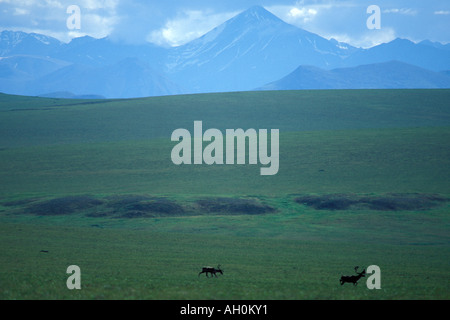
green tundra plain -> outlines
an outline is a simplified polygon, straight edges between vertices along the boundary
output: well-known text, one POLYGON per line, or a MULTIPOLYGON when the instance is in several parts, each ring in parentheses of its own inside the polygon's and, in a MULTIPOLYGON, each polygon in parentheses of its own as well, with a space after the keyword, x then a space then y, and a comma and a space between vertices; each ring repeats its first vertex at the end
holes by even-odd
POLYGON ((0 299, 265 299, 450 299, 450 265, 450 90, 313 90, 222 93, 172 96, 121 100, 74 100, 0 95, 0 299), (280 129, 279 172, 272 176, 260 176, 260 165, 173 165, 170 155, 175 143, 169 138, 176 128, 185 128, 192 132, 195 120, 203 121, 203 129, 280 129), (338 283, 342 274, 353 275, 355 265, 362 269, 378 264, 381 271, 381 289, 368 290, 365 277, 356 285, 338 283), (81 290, 69 290, 66 285, 69 265, 78 265, 81 271, 81 290), (220 264, 224 274, 212 279, 198 274, 206 264, 215 267, 220 264))

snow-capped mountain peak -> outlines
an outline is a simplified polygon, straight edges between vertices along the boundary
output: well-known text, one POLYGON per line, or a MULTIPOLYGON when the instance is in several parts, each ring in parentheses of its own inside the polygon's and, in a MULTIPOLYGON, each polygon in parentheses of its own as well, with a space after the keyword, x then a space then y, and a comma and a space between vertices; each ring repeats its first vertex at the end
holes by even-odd
MULTIPOLYGON (((302 29, 298 28, 283 21, 261 6, 254 6, 230 19, 201 37, 181 46, 171 49, 166 65, 166 71, 184 82, 192 84, 192 91, 219 91, 217 79, 215 82, 211 77, 227 79, 228 86, 225 90, 231 91, 254 88, 254 83, 266 84, 267 80, 275 75, 284 75, 292 71, 301 64, 317 65, 326 68, 330 65, 335 65, 343 56, 347 55, 349 50, 342 44, 328 40, 302 29), (235 74, 241 74, 237 79, 235 74)), ((220 84, 222 91, 224 84, 220 84)))
POLYGON ((0 56, 5 56, 15 54, 33 54, 37 55, 41 54, 45 54, 55 49, 62 45, 60 41, 54 38, 45 35, 34 33, 27 33, 19 31, 13 31, 5 30, 0 33, 0 56))

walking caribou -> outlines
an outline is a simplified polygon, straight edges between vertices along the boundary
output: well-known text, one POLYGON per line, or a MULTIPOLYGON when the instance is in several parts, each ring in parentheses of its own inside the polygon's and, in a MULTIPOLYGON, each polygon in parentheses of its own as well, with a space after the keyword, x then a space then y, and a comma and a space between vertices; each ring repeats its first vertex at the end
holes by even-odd
POLYGON ((206 275, 206 277, 208 277, 208 273, 211 273, 211 276, 213 276, 217 277, 216 273, 219 273, 223 275, 223 270, 220 269, 220 265, 219 264, 216 270, 216 268, 207 266, 202 268, 202 270, 199 274, 198 276, 200 276, 200 274, 205 273, 206 275))
POLYGON ((341 276, 340 281, 341 285, 342 285, 347 282, 349 283, 353 283, 354 286, 358 285, 357 284, 357 283, 361 277, 365 277, 365 270, 361 271, 363 272, 358 273, 358 271, 357 271, 359 267, 357 266, 353 269, 355 269, 355 273, 358 275, 346 276, 341 276))

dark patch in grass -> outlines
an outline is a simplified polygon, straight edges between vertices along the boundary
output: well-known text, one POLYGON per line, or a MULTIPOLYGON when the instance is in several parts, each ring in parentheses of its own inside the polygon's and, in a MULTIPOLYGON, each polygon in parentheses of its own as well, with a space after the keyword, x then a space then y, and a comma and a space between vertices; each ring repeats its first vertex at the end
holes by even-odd
POLYGON ((114 217, 119 218, 138 218, 160 216, 175 216, 184 214, 185 212, 184 208, 180 205, 173 201, 162 197, 154 197, 135 195, 128 196, 123 196, 109 197, 107 207, 113 208, 110 214, 114 217))
POLYGON ((153 197, 142 195, 118 195, 114 196, 110 196, 106 198, 107 202, 107 207, 115 208, 116 209, 124 207, 128 205, 131 205, 145 201, 153 199, 153 197))
POLYGON ((137 203, 129 206, 129 209, 136 211, 147 212, 154 212, 166 214, 179 214, 184 212, 183 208, 179 205, 173 202, 166 199, 158 199, 145 202, 137 203))
POLYGON ((86 214, 87 217, 98 218, 105 218, 113 216, 114 214, 113 212, 105 210, 103 207, 99 207, 86 214))
POLYGON ((142 195, 121 195, 111 196, 99 199, 91 196, 86 195, 84 196, 69 196, 51 199, 28 199, 6 202, 6 205, 12 206, 17 213, 21 213, 48 216, 82 214, 88 217, 99 218, 123 218, 128 219, 162 217, 203 214, 211 214, 256 215, 275 212, 275 208, 264 204, 255 199, 228 198, 224 197, 199 199, 193 202, 179 203, 173 200, 163 197, 158 197, 142 195))
POLYGON ((390 193, 385 195, 373 196, 364 196, 352 194, 337 194, 315 195, 306 195, 300 196, 295 199, 295 202, 311 207, 317 210, 377 210, 381 211, 426 210, 440 205, 445 202, 450 200, 439 195, 429 194, 412 193, 410 194, 390 193))
POLYGON ((273 207, 259 203, 258 201, 249 199, 229 198, 208 198, 195 201, 201 211, 210 213, 229 214, 240 214, 253 215, 269 213, 276 211, 273 207))
POLYGON ((24 212, 37 215, 66 215, 71 214, 97 206, 101 205, 104 201, 88 196, 69 196, 65 197, 57 198, 54 199, 36 202, 29 205, 25 208, 24 212))
POLYGON ((319 196, 313 195, 307 195, 301 196, 295 199, 297 203, 309 206, 314 208, 318 210, 346 210, 352 205, 356 203, 352 196, 343 194, 335 194, 331 195, 323 195, 319 196))
POLYGON ((24 199, 9 201, 2 203, 3 206, 7 207, 11 207, 22 206, 27 205, 38 200, 39 199, 31 198, 29 199, 24 199))

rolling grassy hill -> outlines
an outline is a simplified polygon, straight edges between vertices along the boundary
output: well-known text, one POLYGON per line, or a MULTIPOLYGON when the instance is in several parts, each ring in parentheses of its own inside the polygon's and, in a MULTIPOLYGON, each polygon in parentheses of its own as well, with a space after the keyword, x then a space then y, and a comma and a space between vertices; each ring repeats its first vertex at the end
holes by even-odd
POLYGON ((309 91, 253 92, 176 96, 123 100, 71 100, 0 95, 0 238, 1 246, 0 299, 345 299, 449 299, 449 209, 450 113, 448 107, 450 90, 356 90, 352 91, 309 91), (205 128, 280 129, 280 170, 276 176, 259 176, 260 165, 173 165, 169 154, 175 143, 170 141, 171 131, 184 127, 192 132, 194 120, 202 120, 205 128), (358 287, 339 285, 341 273, 351 273, 355 265, 365 266, 378 264, 382 271, 382 290, 367 290, 364 278, 358 287), (72 292, 66 288, 66 267, 73 263, 82 269, 82 290, 72 292), (196 276, 204 264, 221 264, 226 272, 216 280, 196 276))
POLYGON ((5 95, 0 95, 0 143, 0 147, 101 142, 116 141, 145 140, 156 138, 164 138, 170 140, 171 133, 177 128, 187 128, 192 131, 194 120, 202 120, 205 128, 217 128, 223 131, 229 128, 277 128, 283 132, 360 129, 373 128, 395 128, 441 126, 448 126, 449 122, 448 108, 449 90, 306 90, 298 91, 225 93, 155 97, 144 99, 114 100, 90 100, 35 98, 5 95))

